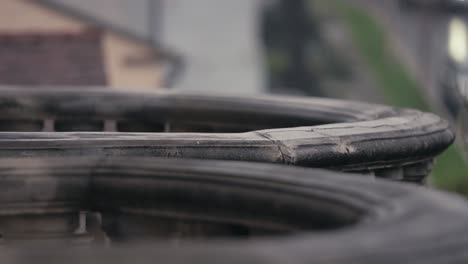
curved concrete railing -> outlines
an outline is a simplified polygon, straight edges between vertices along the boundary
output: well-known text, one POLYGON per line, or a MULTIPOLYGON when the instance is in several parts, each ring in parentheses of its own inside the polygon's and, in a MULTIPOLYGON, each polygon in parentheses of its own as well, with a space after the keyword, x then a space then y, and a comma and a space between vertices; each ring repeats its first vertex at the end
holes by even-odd
POLYGON ((376 176, 408 181, 421 182, 430 171, 432 159, 450 145, 454 137, 447 122, 432 114, 406 109, 398 109, 386 106, 321 98, 261 97, 238 97, 168 93, 141 93, 113 92, 101 90, 64 90, 43 89, 39 90, 1 89, 0 97, 0 157, 85 155, 114 156, 134 155, 225 160, 239 160, 287 164, 375 174, 376 176), (50 133, 54 131, 65 133, 50 133))
POLYGON ((11 247, 0 247, 0 261, 8 263, 147 263, 155 260, 164 263, 234 263, 371 263, 386 261, 390 263, 466 263, 468 259, 466 252, 468 245, 468 203, 461 198, 427 189, 380 180, 370 180, 364 177, 346 177, 340 173, 267 164, 194 160, 161 159, 133 157, 84 159, 77 158, 45 159, 18 158, 0 161, 0 230, 6 243, 11 243, 11 247), (110 248, 103 248, 91 243, 76 246, 77 237, 86 237, 85 233, 79 236, 73 230, 78 227, 78 213, 81 209, 102 213, 102 227, 113 242, 138 240, 140 244, 111 243, 110 248), (50 247, 50 239, 61 244, 50 247), (73 242, 75 246, 63 246, 66 241, 73 242), (25 242, 32 242, 34 246, 22 247, 25 242))

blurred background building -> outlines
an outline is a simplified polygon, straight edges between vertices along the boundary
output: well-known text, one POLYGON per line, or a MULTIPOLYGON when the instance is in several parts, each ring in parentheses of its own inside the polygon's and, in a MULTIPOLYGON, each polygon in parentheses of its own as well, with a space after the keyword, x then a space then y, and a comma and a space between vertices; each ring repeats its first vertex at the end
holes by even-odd
POLYGON ((440 187, 468 193, 468 166, 463 148, 468 146, 468 115, 466 111, 468 83, 468 55, 467 1, 457 0, 200 0, 0 0, 0 84, 36 88, 42 85, 77 86, 98 86, 113 89, 171 89, 220 93, 224 92, 249 94, 264 93, 276 93, 303 96, 322 96, 389 104, 401 107, 409 107, 434 112, 450 120, 459 134, 457 144, 440 158, 434 171, 434 184, 440 187))
MULTIPOLYGON (((0 11, 0 83, 5 84, 30 85, 103 85, 111 87, 143 88, 150 89, 162 86, 160 65, 158 59, 158 48, 153 46, 151 42, 134 34, 130 29, 115 27, 112 23, 96 18, 90 14, 64 6, 45 1, 30 1, 2 0, 0 11)), ((94 8, 106 13, 112 5, 103 6, 94 8)))

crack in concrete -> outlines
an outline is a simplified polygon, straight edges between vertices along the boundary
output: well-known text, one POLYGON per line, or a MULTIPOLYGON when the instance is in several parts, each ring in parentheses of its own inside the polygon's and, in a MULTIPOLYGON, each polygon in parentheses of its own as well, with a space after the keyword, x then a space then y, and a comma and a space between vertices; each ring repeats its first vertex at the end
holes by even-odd
POLYGON ((356 151, 354 147, 346 142, 340 139, 340 141, 336 148, 336 149, 339 153, 348 154, 354 153, 356 151))
POLYGON ((311 132, 314 132, 323 136, 332 138, 340 142, 336 145, 336 150, 340 153, 346 154, 344 153, 350 154, 355 152, 356 151, 354 147, 340 137, 338 136, 329 135, 325 133, 314 130, 316 129, 311 129, 311 132))
MULTIPOLYGON (((320 128, 316 128, 314 129, 323 130, 340 129, 344 129, 361 128, 369 128, 367 129, 379 128, 383 127, 396 128, 396 126, 391 126, 393 125, 384 124, 386 125, 367 126, 361 126, 357 125, 355 126, 337 127, 330 127, 320 128)), ((314 130, 313 130, 313 132, 318 132, 314 130)))
POLYGON ((284 144, 280 141, 276 140, 270 136, 266 134, 264 134, 260 132, 253 132, 256 134, 272 142, 277 147, 281 157, 283 164, 294 164, 294 155, 291 149, 289 148, 284 144))

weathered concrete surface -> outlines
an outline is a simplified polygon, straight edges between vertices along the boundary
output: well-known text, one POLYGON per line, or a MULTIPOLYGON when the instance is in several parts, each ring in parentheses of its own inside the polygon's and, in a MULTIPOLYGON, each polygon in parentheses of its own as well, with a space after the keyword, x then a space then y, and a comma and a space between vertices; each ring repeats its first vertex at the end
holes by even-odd
MULTIPOLYGON (((377 105, 322 98, 257 97, 247 96, 229 97, 182 93, 120 93, 91 90, 85 92, 81 90, 30 90, 2 89, 0 95, 0 111, 5 115, 0 120, 0 144, 0 157, 36 156, 95 155, 99 156, 124 155, 154 156, 188 158, 242 160, 289 164, 308 167, 318 167, 350 171, 370 171, 396 167, 405 169, 408 165, 427 163, 452 143, 453 135, 447 122, 432 114, 377 105), (55 130, 68 133, 50 133, 55 130), (102 133, 103 129, 112 133, 102 133)), ((428 175, 424 172, 418 175, 412 174, 408 180, 421 181, 428 175)))

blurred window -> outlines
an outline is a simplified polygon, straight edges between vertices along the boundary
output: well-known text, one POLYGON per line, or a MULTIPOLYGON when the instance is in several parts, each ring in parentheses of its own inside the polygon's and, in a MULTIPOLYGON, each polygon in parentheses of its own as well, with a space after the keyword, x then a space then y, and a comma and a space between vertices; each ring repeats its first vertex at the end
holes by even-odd
POLYGON ((448 45, 450 57, 457 63, 466 63, 467 51, 468 47, 467 46, 467 28, 465 22, 460 17, 455 17, 450 20, 449 25, 449 45, 448 45))

